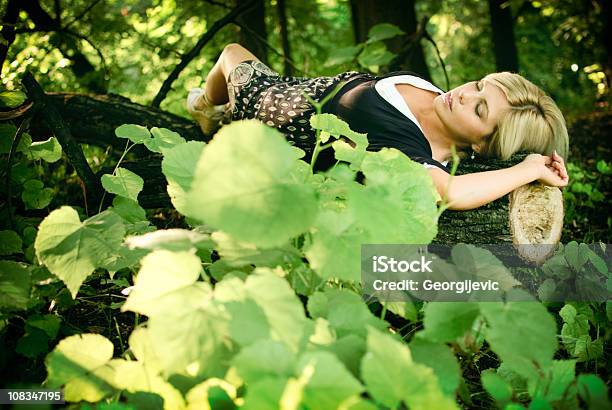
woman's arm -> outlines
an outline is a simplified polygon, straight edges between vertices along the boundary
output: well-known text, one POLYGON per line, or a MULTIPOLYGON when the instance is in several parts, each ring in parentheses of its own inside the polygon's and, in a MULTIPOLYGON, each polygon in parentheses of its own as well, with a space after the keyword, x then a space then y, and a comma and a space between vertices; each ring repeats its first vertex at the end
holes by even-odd
POLYGON ((560 187, 568 185, 568 176, 562 158, 555 153, 550 157, 537 154, 530 154, 520 163, 509 168, 475 173, 451 177, 445 172, 437 168, 428 169, 435 186, 443 199, 446 194, 450 209, 459 210, 467 210, 476 208, 501 197, 521 186, 537 180, 547 185, 560 187))

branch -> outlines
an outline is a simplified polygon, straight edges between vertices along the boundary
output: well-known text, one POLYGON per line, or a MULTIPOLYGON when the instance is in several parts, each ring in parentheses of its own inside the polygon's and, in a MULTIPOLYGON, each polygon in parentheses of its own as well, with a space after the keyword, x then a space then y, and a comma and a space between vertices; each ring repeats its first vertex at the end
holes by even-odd
POLYGON ((311 76, 311 75, 296 65, 292 60, 276 49, 265 39, 253 30, 237 21, 231 22, 243 29, 263 43, 268 49, 277 55, 284 59, 284 61, 296 70, 306 76, 311 76))
POLYGON ((99 0, 93 0, 89 5, 70 21, 66 24, 64 25, 64 29, 68 29, 71 25, 78 21, 82 18, 101 1, 99 0))
POLYGON ((151 106, 155 107, 159 107, 161 103, 165 98, 172 87, 172 83, 176 80, 185 67, 199 54, 202 49, 214 36, 214 35, 226 25, 233 21, 240 13, 247 11, 254 6, 255 2, 256 1, 253 0, 236 7, 230 12, 222 18, 214 23, 210 29, 200 38, 196 44, 188 53, 184 54, 179 63, 175 67, 163 83, 159 91, 152 101, 151 106))
POLYGON ((90 200, 96 200, 102 190, 99 179, 95 175, 88 164, 81 148, 74 140, 69 129, 63 121, 58 111, 54 105, 48 101, 48 98, 31 73, 27 72, 22 79, 22 84, 28 96, 33 102, 37 110, 39 110, 44 121, 55 135, 67 156, 69 161, 76 171, 90 194, 90 200))

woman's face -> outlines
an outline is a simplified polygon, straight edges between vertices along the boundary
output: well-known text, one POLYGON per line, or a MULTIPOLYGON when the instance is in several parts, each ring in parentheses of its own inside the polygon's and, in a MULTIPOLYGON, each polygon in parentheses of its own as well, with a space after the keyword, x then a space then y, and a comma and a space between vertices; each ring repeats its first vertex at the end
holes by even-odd
POLYGON ((481 80, 464 84, 444 94, 437 96, 434 100, 434 109, 446 131, 448 137, 461 146, 476 146, 483 142, 486 137, 492 134, 500 120, 509 109, 510 105, 501 89, 492 83, 481 80))

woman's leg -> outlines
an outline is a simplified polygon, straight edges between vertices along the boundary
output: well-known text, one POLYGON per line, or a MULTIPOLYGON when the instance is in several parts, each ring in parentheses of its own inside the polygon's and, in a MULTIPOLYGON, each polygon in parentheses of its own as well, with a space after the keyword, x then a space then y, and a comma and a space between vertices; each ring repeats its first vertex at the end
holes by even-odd
POLYGON ((227 103, 229 100, 227 85, 227 79, 230 72, 240 63, 247 60, 259 60, 255 55, 245 48, 238 44, 234 43, 229 43, 224 49, 219 58, 206 78, 205 99, 213 105, 221 105, 227 103))

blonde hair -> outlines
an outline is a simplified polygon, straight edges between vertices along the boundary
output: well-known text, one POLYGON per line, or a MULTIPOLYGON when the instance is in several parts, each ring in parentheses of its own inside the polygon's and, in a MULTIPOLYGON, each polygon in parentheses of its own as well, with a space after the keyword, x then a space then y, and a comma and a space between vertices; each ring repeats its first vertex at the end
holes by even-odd
POLYGON ((545 155, 552 155, 553 149, 565 159, 567 158, 569 139, 564 117, 554 101, 538 87, 518 74, 507 72, 500 72, 486 75, 483 80, 498 86, 505 95, 510 105, 510 111, 504 115, 493 133, 483 144, 478 152, 485 157, 496 157, 502 159, 507 159, 513 154, 519 151, 526 151, 539 153, 545 155))

